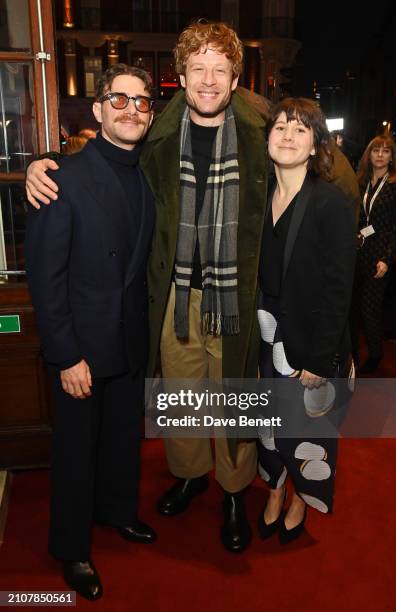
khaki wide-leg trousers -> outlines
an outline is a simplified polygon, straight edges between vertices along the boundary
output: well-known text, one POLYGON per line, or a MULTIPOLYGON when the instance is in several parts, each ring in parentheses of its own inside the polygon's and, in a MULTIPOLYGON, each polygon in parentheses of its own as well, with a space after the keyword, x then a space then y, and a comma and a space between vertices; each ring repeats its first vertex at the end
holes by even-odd
MULTIPOLYGON (((160 345, 162 373, 163 377, 171 379, 177 378, 208 379, 222 379, 222 338, 209 335, 202 335, 200 323, 201 317, 200 310, 202 291, 191 288, 189 310, 189 338, 187 342, 180 342, 175 335, 174 324, 175 286, 173 282, 168 302, 163 326, 160 345)), ((226 438, 215 438, 215 478, 226 492, 235 493, 247 486, 257 475, 257 455, 255 442, 239 442, 237 446, 237 454, 235 465, 229 454, 228 444, 226 438)), ((173 438, 165 440, 165 447, 169 468, 173 475, 180 478, 195 478, 207 473, 213 468, 212 448, 210 439, 173 438)))

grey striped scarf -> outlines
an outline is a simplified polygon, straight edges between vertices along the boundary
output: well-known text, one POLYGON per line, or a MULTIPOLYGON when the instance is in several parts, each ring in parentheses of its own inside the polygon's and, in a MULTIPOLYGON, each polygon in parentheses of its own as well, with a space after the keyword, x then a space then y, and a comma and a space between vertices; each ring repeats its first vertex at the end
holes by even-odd
MULTIPOLYGON (((230 335, 239 333, 239 320, 237 282, 237 239, 239 196, 239 175, 237 155, 237 138, 235 121, 231 106, 227 106, 224 124, 219 126, 213 148, 203 205, 198 221, 198 234, 202 271, 202 285, 201 320, 203 333, 218 335, 230 335)), ((196 183, 193 163, 189 111, 186 107, 181 123, 180 166, 180 218, 178 230, 175 271, 176 296, 175 315, 175 331, 178 338, 183 339, 188 338, 188 312, 190 285, 197 234, 195 219, 196 197, 196 183)))

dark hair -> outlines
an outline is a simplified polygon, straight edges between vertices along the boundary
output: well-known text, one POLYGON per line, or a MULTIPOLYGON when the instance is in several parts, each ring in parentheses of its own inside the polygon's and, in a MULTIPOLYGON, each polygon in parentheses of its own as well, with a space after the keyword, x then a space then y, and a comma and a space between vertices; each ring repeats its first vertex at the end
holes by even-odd
POLYGON ((221 53, 225 53, 232 65, 233 77, 239 76, 242 70, 243 52, 243 46, 241 41, 234 30, 224 23, 220 22, 210 22, 199 20, 184 29, 180 35, 174 51, 175 61, 175 69, 178 74, 184 74, 186 63, 190 55, 199 52, 203 46, 206 52, 209 45, 221 53))
POLYGON ((305 98, 294 98, 290 97, 282 100, 272 109, 270 118, 267 125, 267 133, 269 134, 280 114, 285 111, 287 122, 297 120, 304 124, 306 128, 312 128, 314 140, 315 155, 309 157, 307 167, 307 171, 328 181, 333 179, 333 156, 329 148, 330 134, 327 128, 325 116, 317 104, 312 100, 305 98))
POLYGON ((386 147, 391 149, 392 155, 389 166, 389 173, 388 182, 392 183, 396 181, 396 146, 394 141, 390 135, 379 135, 372 139, 367 146, 360 161, 357 173, 357 178, 360 186, 365 186, 371 177, 373 169, 370 158, 371 151, 377 147, 386 147))
POLYGON ((130 75, 139 78, 144 83, 144 87, 150 96, 152 96, 153 90, 153 83, 150 74, 144 70, 138 67, 128 65, 123 63, 119 63, 112 66, 105 71, 96 83, 95 94, 96 100, 99 100, 109 89, 110 91, 113 82, 116 77, 122 75, 130 75))

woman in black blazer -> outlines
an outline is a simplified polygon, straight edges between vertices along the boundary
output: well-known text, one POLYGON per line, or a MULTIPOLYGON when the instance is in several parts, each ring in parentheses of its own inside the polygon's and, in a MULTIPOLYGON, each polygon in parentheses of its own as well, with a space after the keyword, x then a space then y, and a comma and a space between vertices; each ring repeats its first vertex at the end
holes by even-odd
MULTIPOLYGON (((293 378, 293 396, 285 415, 311 425, 315 418, 324 414, 335 404, 335 388, 329 378, 349 375, 351 371, 350 344, 347 321, 353 282, 355 250, 355 228, 353 203, 331 182, 332 156, 328 146, 329 135, 323 113, 313 101, 302 98, 289 98, 282 101, 274 108, 269 124, 268 152, 274 163, 276 179, 270 193, 268 210, 263 233, 259 280, 260 286, 258 316, 261 334, 260 373, 262 378, 293 378)), ((270 495, 258 522, 261 537, 265 539, 278 530, 282 544, 291 541, 303 531, 307 504, 323 512, 331 512, 332 506, 337 439, 283 437, 261 431, 259 447, 259 472, 270 487, 270 495), (295 489, 286 515, 282 511, 286 496, 285 479, 289 473, 295 489)))
POLYGON ((357 361, 358 355, 358 334, 361 320, 363 332, 367 343, 368 359, 360 369, 360 373, 369 373, 376 370, 383 356, 382 335, 382 310, 384 294, 389 274, 395 238, 396 224, 396 147, 392 138, 386 135, 381 135, 374 138, 367 147, 361 160, 357 176, 363 201, 360 209, 357 259, 352 311, 352 331, 353 351, 357 361))

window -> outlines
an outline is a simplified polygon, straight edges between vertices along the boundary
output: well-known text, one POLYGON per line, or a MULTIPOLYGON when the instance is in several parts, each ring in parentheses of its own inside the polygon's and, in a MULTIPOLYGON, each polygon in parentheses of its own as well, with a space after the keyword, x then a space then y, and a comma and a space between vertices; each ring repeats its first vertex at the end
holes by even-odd
POLYGON ((139 32, 152 32, 152 11, 151 0, 133 0, 132 4, 133 6, 133 30, 139 32))
POLYGON ((178 32, 178 4, 177 0, 160 0, 160 32, 178 32))
POLYGON ((159 70, 160 90, 159 95, 160 99, 168 99, 172 97, 179 87, 179 82, 178 77, 175 71, 174 64, 174 57, 170 54, 164 54, 159 56, 159 70))
POLYGON ((154 55, 149 53, 145 52, 140 53, 140 52, 134 50, 130 57, 130 61, 131 65, 138 67, 147 71, 150 75, 153 81, 153 84, 155 84, 154 65, 154 55))
POLYGON ((29 22, 29 10, 27 0, 20 0, 17 2, 8 0, 0 0, 0 51, 29 51, 31 47, 30 43, 29 22))
POLYGON ((91 30, 100 30, 101 26, 101 21, 100 0, 80 0, 80 5, 81 9, 80 16, 81 28, 91 30))
POLYGON ((97 57, 89 56, 84 58, 84 65, 85 87, 85 97, 95 97, 95 84, 101 75, 103 70, 102 69, 102 57, 97 57))
POLYGON ((28 62, 0 62, 0 172, 23 172, 37 150, 35 134, 36 129, 34 116, 35 112, 34 103, 32 68, 28 62))

